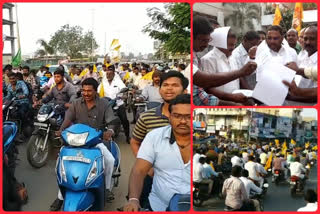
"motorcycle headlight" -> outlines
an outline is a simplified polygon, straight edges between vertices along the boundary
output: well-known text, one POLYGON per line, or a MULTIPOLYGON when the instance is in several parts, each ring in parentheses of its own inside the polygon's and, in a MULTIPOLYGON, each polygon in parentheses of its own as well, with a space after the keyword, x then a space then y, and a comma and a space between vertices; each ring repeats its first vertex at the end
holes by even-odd
POLYGON ((91 168, 88 176, 86 180, 86 185, 88 185, 93 179, 97 177, 98 172, 97 165, 97 161, 95 160, 91 168))
POLYGON ((268 188, 269 186, 269 184, 268 183, 264 183, 263 186, 263 187, 268 188))
POLYGON ((69 145, 74 146, 81 146, 85 145, 87 137, 88 137, 89 133, 90 132, 80 133, 82 134, 77 134, 69 132, 66 133, 67 137, 67 141, 69 145))
POLYGON ((48 114, 38 114, 37 116, 37 120, 40 122, 45 122, 47 120, 48 116, 48 114))
POLYGON ((60 165, 60 173, 61 177, 64 182, 67 182, 67 179, 65 170, 64 166, 64 162, 61 158, 60 165))

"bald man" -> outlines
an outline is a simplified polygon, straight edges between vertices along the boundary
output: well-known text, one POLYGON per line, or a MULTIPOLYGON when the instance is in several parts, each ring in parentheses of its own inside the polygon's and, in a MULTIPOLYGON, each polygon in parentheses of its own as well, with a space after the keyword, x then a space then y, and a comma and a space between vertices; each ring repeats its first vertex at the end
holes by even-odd
POLYGON ((302 49, 300 45, 299 45, 297 41, 298 41, 298 32, 294 29, 289 29, 286 34, 287 41, 290 47, 294 49, 297 53, 298 55, 301 50, 302 49))

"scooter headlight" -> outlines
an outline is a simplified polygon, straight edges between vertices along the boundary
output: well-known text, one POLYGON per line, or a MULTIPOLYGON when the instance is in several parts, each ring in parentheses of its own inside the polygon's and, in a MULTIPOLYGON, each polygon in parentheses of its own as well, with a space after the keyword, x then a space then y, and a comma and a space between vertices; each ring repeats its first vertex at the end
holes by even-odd
POLYGON ((268 183, 264 183, 263 186, 264 188, 268 188, 269 186, 269 184, 268 183))
POLYGON ((64 162, 61 158, 60 165, 60 175, 61 177, 64 182, 67 182, 67 180, 64 164, 64 162))
POLYGON ((67 137, 67 141, 69 145, 74 146, 81 146, 85 145, 87 138, 89 134, 89 132, 81 133, 82 134, 77 134, 69 132, 66 133, 67 137))
POLYGON ((45 122, 47 120, 48 116, 48 114, 38 114, 37 116, 37 120, 40 122, 45 122))
POLYGON ((95 160, 91 168, 88 176, 86 180, 86 185, 88 185, 91 181, 97 177, 98 173, 97 165, 97 161, 95 160))
POLYGON ((310 169, 310 165, 307 165, 306 168, 309 169, 310 169))

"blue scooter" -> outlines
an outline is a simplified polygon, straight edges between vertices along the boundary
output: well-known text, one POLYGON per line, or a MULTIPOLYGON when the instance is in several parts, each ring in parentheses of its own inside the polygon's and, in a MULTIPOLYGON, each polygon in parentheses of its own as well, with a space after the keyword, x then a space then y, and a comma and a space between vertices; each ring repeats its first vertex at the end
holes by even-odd
MULTIPOLYGON (((56 167, 57 178, 58 184, 64 199, 63 211, 103 211, 105 202, 105 181, 103 156, 99 148, 94 148, 98 143, 102 142, 102 132, 83 124, 74 124, 62 132, 62 138, 66 145, 61 148, 56 167)), ((112 182, 113 186, 117 186, 120 174, 116 174, 119 172, 120 160, 120 152, 119 148, 115 142, 111 142, 111 152, 115 158, 114 173, 112 177, 112 182)))

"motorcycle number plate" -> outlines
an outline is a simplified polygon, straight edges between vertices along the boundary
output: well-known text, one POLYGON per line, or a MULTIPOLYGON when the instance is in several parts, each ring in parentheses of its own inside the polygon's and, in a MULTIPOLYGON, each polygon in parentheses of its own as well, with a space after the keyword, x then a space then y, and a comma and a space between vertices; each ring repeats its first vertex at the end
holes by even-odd
POLYGON ((76 161, 85 163, 89 163, 87 164, 91 163, 91 160, 87 158, 74 156, 63 156, 62 160, 63 158, 63 160, 72 161, 76 161))
POLYGON ((34 125, 37 126, 44 127, 48 127, 48 124, 44 123, 34 122, 34 125))
POLYGON ((290 184, 295 185, 297 183, 295 182, 290 182, 290 184))
POLYGON ((274 174, 274 176, 279 176, 279 174, 274 174))

